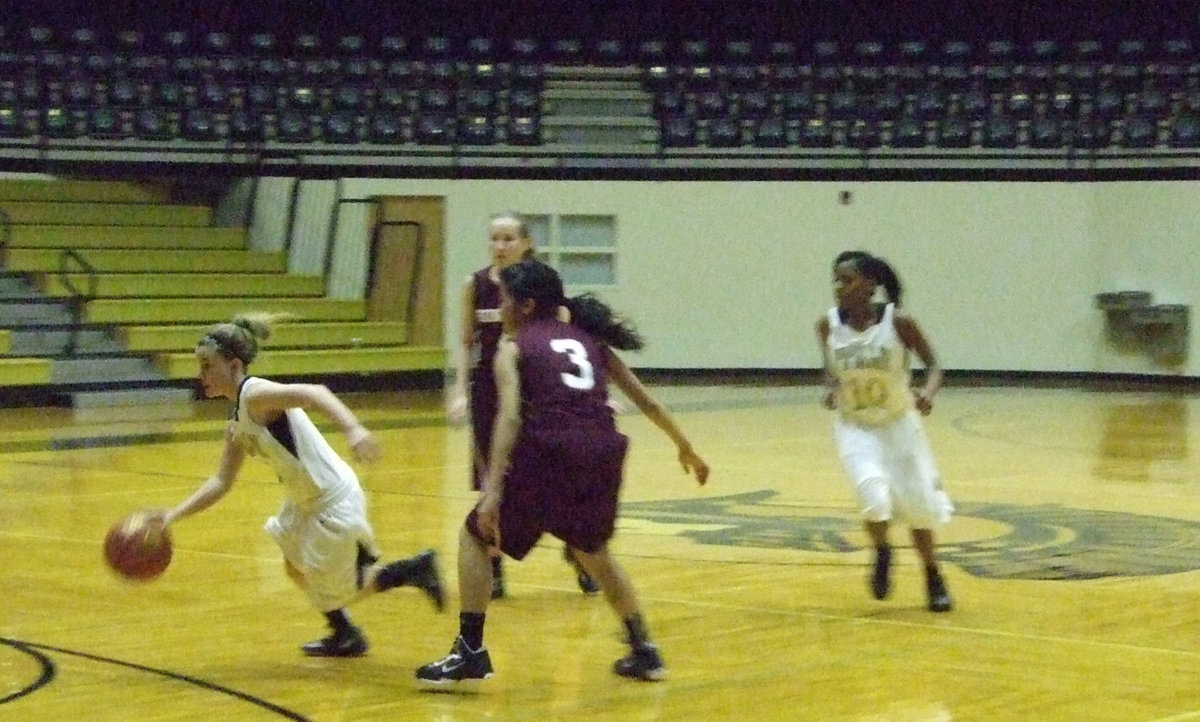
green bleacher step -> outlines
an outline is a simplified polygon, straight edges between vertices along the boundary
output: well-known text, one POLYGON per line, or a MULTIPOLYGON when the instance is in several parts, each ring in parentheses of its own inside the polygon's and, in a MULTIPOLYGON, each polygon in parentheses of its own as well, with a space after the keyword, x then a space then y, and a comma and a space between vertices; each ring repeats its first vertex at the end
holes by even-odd
POLYGON ((247 246, 246 232, 239 228, 225 228, 182 226, 177 227, 92 225, 18 225, 11 228, 10 246, 26 248, 61 248, 68 247, 76 249, 107 248, 168 249, 172 248, 241 250, 247 246))
POLYGON ((0 329, 0 354, 7 354, 11 348, 12 340, 12 332, 7 329, 0 329))
POLYGON ((85 202, 81 203, 63 202, 19 201, 0 200, 0 209, 13 225, 32 224, 132 225, 155 226, 209 226, 211 222, 211 212, 209 208, 201 206, 169 205, 155 205, 140 203, 85 202))
POLYGON ((247 297, 241 298, 130 299, 97 299, 87 303, 84 315, 86 322, 128 326, 175 323, 189 323, 226 321, 239 314, 257 311, 292 313, 298 319, 317 321, 350 320, 365 320, 367 304, 362 300, 346 300, 321 298, 271 297, 247 297))
POLYGON ((9 179, 0 182, 0 200, 91 202, 101 201, 127 203, 163 203, 169 199, 166 189, 150 185, 119 181, 9 179))
MULTIPOLYGON (((286 257, 284 253, 258 253, 246 251, 211 250, 138 250, 88 249, 78 253, 99 272, 249 272, 282 273, 286 268, 286 257)), ((61 254, 60 249, 35 249, 10 247, 3 250, 3 264, 8 271, 33 272, 58 272, 61 254)))
MULTIPOLYGON (((209 297, 232 296, 266 297, 271 296, 322 296, 324 292, 324 279, 319 276, 306 276, 277 273, 114 273, 97 275, 96 298, 146 297, 209 297)), ((44 294, 57 297, 74 295, 59 274, 43 273, 34 278, 35 284, 44 294)), ((87 277, 83 274, 68 274, 67 278, 76 288, 87 289, 87 277)))
POLYGON ((51 361, 47 358, 33 358, 17 357, 15 358, 0 358, 0 386, 23 386, 48 384, 51 379, 51 361))
MULTIPOLYGON (((263 344, 263 348, 320 348, 327 347, 346 348, 401 345, 407 341, 407 324, 402 322, 373 321, 327 322, 283 323, 276 326, 270 338, 263 344)), ((117 331, 118 337, 130 351, 191 351, 211 324, 193 324, 189 325, 160 325, 120 327, 117 331)))
MULTIPOLYGON (((416 347, 350 348, 349 349, 277 350, 264 352, 250 365, 250 372, 255 375, 280 376, 329 375, 333 374, 433 370, 444 369, 446 353, 444 347, 416 347)), ((194 378, 197 373, 197 361, 193 352, 157 354, 153 359, 157 368, 171 379, 194 378)))

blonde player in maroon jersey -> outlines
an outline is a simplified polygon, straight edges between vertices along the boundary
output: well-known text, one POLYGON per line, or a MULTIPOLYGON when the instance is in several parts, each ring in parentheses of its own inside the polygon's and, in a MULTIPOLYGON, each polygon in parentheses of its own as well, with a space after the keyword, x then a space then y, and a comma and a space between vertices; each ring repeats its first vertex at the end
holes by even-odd
POLYGON ((626 573, 607 551, 613 534, 628 438, 618 431, 608 402, 607 381, 615 383, 676 444, 681 465, 704 485, 709 470, 666 409, 649 394, 636 377, 611 349, 636 350, 643 346, 640 336, 605 305, 590 296, 565 300, 561 279, 552 268, 536 261, 523 261, 501 270, 501 313, 508 336, 500 341, 495 363, 500 406, 487 476, 480 498, 460 532, 459 577, 461 611, 459 633, 448 656, 418 669, 415 676, 422 687, 441 689, 471 686, 492 675, 492 664, 482 638, 491 580, 487 549, 494 546, 520 561, 547 531, 573 548, 582 567, 599 583, 605 597, 624 624, 631 651, 613 665, 618 675, 649 681, 664 679, 667 671, 656 646, 650 642, 634 589, 626 573), (571 323, 558 319, 558 308, 564 304, 571 313, 571 323))
POLYGON ((937 613, 951 610, 952 601, 938 567, 933 531, 948 521, 954 509, 944 490, 918 413, 927 415, 942 384, 942 370, 928 341, 915 319, 899 310, 902 286, 892 267, 883 260, 861 251, 842 252, 834 262, 834 288, 837 304, 818 320, 815 331, 825 360, 825 406, 838 412, 834 425, 835 442, 841 461, 858 497, 865 528, 876 550, 870 585, 873 596, 880 600, 889 595, 892 550, 887 536, 894 515, 906 521, 925 572, 928 608, 937 613), (913 351, 926 366, 925 384, 914 392, 910 387, 908 352, 913 351), (888 302, 875 303, 876 288, 883 287, 888 302))

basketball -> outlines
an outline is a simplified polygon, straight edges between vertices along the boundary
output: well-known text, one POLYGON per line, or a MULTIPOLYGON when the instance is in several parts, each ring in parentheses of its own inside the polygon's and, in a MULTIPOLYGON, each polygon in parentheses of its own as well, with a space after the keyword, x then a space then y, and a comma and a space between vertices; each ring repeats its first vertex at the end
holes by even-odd
POLYGON ((104 545, 104 557, 109 567, 124 578, 141 581, 151 580, 163 573, 171 561, 172 547, 169 531, 165 528, 160 531, 153 531, 143 514, 135 513, 115 523, 108 531, 104 545))

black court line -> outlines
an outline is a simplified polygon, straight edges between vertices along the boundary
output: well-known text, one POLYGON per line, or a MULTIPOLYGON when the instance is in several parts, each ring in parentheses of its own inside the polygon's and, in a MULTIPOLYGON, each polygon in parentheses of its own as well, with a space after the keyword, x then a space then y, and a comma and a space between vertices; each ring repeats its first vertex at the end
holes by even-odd
POLYGON ((21 689, 6 696, 0 698, 0 704, 10 702, 27 695, 48 684, 55 677, 56 668, 52 660, 42 653, 19 641, 0 638, 0 642, 28 655, 38 662, 41 669, 39 678, 21 689))
POLYGON ((39 680, 16 693, 0 699, 0 704, 6 703, 32 692, 48 684, 55 676, 55 666, 49 658, 36 650, 43 650, 68 655, 92 661, 119 666, 183 682, 235 698, 294 722, 312 722, 311 718, 306 717, 299 713, 246 693, 211 682, 187 675, 93 654, 37 643, 0 637, 0 643, 32 656, 42 664, 43 672, 39 680))

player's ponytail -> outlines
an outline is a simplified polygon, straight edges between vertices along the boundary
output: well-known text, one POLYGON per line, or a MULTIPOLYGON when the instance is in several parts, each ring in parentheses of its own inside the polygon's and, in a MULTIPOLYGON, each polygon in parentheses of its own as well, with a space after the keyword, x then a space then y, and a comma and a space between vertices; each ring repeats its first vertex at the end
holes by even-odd
POLYGON ((610 347, 622 350, 641 350, 644 346, 644 340, 633 324, 629 320, 619 316, 608 306, 593 295, 589 293, 566 300, 564 304, 570 313, 571 323, 581 328, 610 347))
POLYGON ((524 260, 500 270, 500 279, 511 298, 518 303, 531 300, 535 303, 530 316, 541 318, 556 317, 560 306, 565 306, 570 314, 571 322, 605 344, 620 350, 640 350, 644 345, 642 338, 632 323, 614 313, 612 309, 590 293, 569 299, 565 298, 561 277, 555 269, 539 261, 524 260))
POLYGON ((251 312, 238 315, 230 322, 217 324, 211 327, 197 345, 209 347, 226 359, 238 358, 247 366, 256 358, 259 348, 259 341, 268 339, 277 323, 295 317, 291 313, 251 312))
POLYGON ((836 257, 833 265, 835 269, 844 262, 851 262, 859 273, 883 287, 888 300, 896 306, 900 307, 903 288, 897 274, 886 260, 863 251, 844 251, 836 257))

